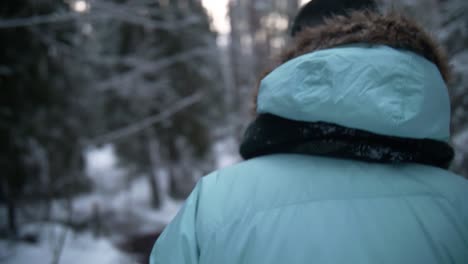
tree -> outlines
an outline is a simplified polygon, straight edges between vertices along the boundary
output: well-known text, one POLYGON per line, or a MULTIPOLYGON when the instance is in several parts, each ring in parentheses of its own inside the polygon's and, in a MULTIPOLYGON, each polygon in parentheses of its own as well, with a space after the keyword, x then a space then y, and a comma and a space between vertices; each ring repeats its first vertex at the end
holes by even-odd
POLYGON ((80 139, 89 132, 82 125, 88 117, 85 104, 87 92, 84 85, 83 72, 75 64, 74 58, 68 57, 63 52, 74 48, 75 24, 71 22, 56 24, 42 24, 31 18, 53 13, 69 13, 69 7, 63 1, 34 1, 22 0, 0 4, 0 14, 2 21, 0 25, 0 35, 3 40, 0 44, 0 86, 2 90, 0 113, 1 135, 2 147, 0 151, 0 162, 2 170, 6 176, 1 181, 2 201, 7 203, 9 210, 9 228, 14 234, 17 228, 16 213, 19 201, 40 197, 49 199, 51 196, 68 194, 78 190, 79 183, 86 184, 81 175, 84 166, 82 156, 80 139))
POLYGON ((245 120, 250 119, 253 108, 253 103, 252 99, 255 86, 261 73, 272 64, 272 57, 280 52, 284 47, 288 40, 288 30, 299 7, 299 0, 278 1, 276 0, 257 0, 253 1, 241 0, 230 1, 229 8, 229 12, 231 28, 230 39, 229 54, 230 68, 232 73, 234 90, 229 93, 232 98, 229 104, 231 109, 236 109, 230 119, 235 124, 234 128, 237 140, 241 137, 244 127, 245 120))
POLYGON ((216 35, 211 31, 207 15, 200 1, 180 0, 166 4, 155 1, 99 1, 90 12, 98 12, 104 19, 93 23, 95 42, 101 45, 90 44, 91 49, 87 54, 95 54, 94 67, 102 74, 93 85, 105 98, 103 106, 104 134, 124 128, 136 128, 132 132, 106 142, 115 144, 117 153, 125 167, 133 167, 135 176, 143 172, 148 178, 153 194, 153 207, 159 207, 161 203, 161 188, 158 180, 161 169, 168 171, 170 183, 170 195, 183 199, 191 190, 197 178, 212 168, 212 133, 222 111, 222 101, 218 100, 221 89, 220 63, 216 41, 216 35), (197 99, 163 119, 148 124, 148 121, 187 98, 197 99), (125 13, 124 18, 116 13, 125 13))

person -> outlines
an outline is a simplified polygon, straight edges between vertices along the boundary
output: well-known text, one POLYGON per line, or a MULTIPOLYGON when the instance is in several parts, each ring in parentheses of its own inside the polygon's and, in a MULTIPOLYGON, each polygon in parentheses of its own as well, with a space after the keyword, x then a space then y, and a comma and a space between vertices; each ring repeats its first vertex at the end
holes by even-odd
POLYGON ((292 30, 293 40, 276 65, 261 81, 256 99, 256 117, 246 131, 240 150, 245 161, 231 167, 219 170, 201 179, 174 220, 167 227, 154 246, 150 260, 152 264, 211 264, 358 263, 384 263, 415 264, 468 263, 468 180, 447 171, 454 154, 450 144, 450 105, 447 84, 450 74, 446 58, 430 35, 409 19, 394 13, 385 14, 380 12, 373 1, 346 1, 314 0, 304 7, 295 20, 292 30))

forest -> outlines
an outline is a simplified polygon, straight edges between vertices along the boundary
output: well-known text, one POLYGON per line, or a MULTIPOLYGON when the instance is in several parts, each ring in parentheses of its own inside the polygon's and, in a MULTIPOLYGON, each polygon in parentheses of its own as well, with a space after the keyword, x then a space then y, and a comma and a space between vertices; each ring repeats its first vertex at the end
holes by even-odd
MULTIPOLYGON (((145 263, 155 239, 170 220, 201 177, 218 168, 241 161, 238 152, 239 142, 249 121, 253 118, 254 88, 261 74, 290 41, 289 30, 293 19, 304 0, 227 0, 229 32, 217 32, 211 13, 201 0, 7 0, 0 3, 0 167, 0 263, 31 263, 32 259, 42 258, 41 263, 145 263)), ((457 155, 450 169, 468 178, 468 0, 380 0, 382 12, 396 11, 404 13, 416 20, 442 43, 454 72, 450 86, 452 105, 452 143, 457 155)))

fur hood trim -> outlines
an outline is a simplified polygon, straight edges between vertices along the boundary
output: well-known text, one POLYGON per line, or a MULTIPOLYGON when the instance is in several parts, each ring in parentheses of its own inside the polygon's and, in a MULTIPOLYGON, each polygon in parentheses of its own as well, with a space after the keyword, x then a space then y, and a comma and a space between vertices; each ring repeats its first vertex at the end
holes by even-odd
POLYGON ((262 79, 276 68, 282 64, 297 57, 316 51, 335 47, 348 44, 363 43, 381 45, 386 45, 398 49, 408 50, 426 58, 437 66, 445 82, 448 83, 450 79, 450 68, 445 54, 433 37, 415 22, 404 16, 396 13, 382 14, 376 12, 366 11, 355 11, 346 16, 334 16, 326 19, 323 25, 303 29, 293 40, 289 48, 282 53, 276 63, 262 75, 262 79))

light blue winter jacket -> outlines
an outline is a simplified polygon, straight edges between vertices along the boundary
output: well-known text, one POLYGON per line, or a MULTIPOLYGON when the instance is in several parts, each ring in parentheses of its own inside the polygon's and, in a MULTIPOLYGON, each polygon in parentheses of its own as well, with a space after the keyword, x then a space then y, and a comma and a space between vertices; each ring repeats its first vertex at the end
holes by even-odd
MULTIPOLYGON (((441 264, 445 263, 468 264, 468 181, 459 176, 438 168, 415 164, 379 164, 348 160, 301 155, 280 154, 256 158, 213 173, 201 179, 175 219, 165 230, 155 245, 151 258, 151 264, 276 264, 295 263, 332 264, 346 263, 373 264, 441 264)), ((449 137, 450 105, 446 87, 435 65, 414 53, 398 50, 386 46, 352 45, 310 53, 292 60, 279 67, 263 80, 258 99, 258 112, 274 114, 285 118, 302 121, 323 121, 384 135, 418 139, 423 138, 447 141, 449 137)))

